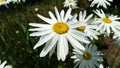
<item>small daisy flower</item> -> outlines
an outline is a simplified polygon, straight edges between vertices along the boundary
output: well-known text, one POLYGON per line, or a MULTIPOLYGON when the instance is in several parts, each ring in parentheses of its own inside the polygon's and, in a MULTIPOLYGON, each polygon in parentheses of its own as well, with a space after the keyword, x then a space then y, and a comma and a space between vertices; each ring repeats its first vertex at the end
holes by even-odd
POLYGON ((105 8, 107 8, 107 5, 111 6, 109 5, 112 5, 108 2, 113 2, 113 0, 90 0, 88 1, 92 1, 90 5, 90 7, 92 7, 96 4, 97 4, 97 8, 101 6, 105 8))
POLYGON ((0 6, 3 5, 7 6, 7 4, 8 4, 12 1, 10 0, 0 0, 0 6))
POLYGON ((68 45, 68 40, 74 48, 81 48, 79 49, 84 50, 84 46, 79 42, 88 43, 89 43, 89 40, 85 37, 84 33, 77 31, 79 30, 74 29, 79 26, 79 23, 74 23, 74 19, 75 20, 77 16, 76 13, 70 20, 69 18, 71 15, 70 16, 71 12, 71 8, 69 8, 67 12, 66 11, 66 15, 63 9, 60 13, 60 15, 57 8, 55 6, 55 10, 56 18, 53 13, 49 11, 49 14, 51 18, 52 19, 48 18, 47 18, 39 14, 37 14, 38 17, 44 21, 48 23, 47 24, 33 23, 29 23, 29 25, 34 27, 36 28, 32 28, 28 30, 31 31, 37 31, 35 32, 30 34, 30 36, 41 36, 38 42, 34 47, 34 49, 35 49, 40 46, 44 44, 45 44, 45 46, 41 52, 40 55, 40 57, 43 57, 47 55, 49 51, 49 56, 51 56, 55 50, 56 46, 57 48, 57 56, 58 60, 60 60, 64 61, 66 57, 66 56, 68 53, 69 46, 68 45))
POLYGON ((93 14, 90 14, 88 17, 86 12, 85 10, 82 14, 82 10, 79 14, 79 19, 78 23, 82 24, 77 28, 77 29, 81 31, 82 31, 87 34, 87 35, 91 40, 96 39, 98 39, 97 35, 100 35, 100 33, 96 31, 95 31, 98 27, 98 26, 94 24, 94 19, 92 18, 93 14))
POLYGON ((8 62, 6 61, 5 60, 2 64, 0 59, 0 68, 12 68, 12 66, 10 65, 6 65, 6 66, 4 65, 8 62))
POLYGON ((64 6, 65 7, 69 7, 69 8, 77 6, 76 2, 78 1, 76 0, 65 0, 64 4, 63 2, 64 6))
POLYGON ((119 29, 120 25, 120 22, 117 20, 120 20, 120 17, 116 16, 118 15, 108 15, 103 12, 103 10, 98 10, 94 11, 100 18, 99 17, 97 22, 99 23, 98 26, 99 26, 97 30, 101 32, 102 33, 106 34, 108 36, 111 34, 109 33, 113 33, 117 35, 118 36, 120 36, 119 33, 120 35, 120 27, 119 29))
POLYGON ((94 45, 86 45, 85 50, 83 51, 79 49, 74 49, 73 55, 74 53, 75 55, 70 58, 73 58, 74 59, 74 63, 76 63, 74 67, 74 68, 78 68, 76 67, 81 68, 99 68, 100 62, 104 61, 103 60, 100 52, 98 50, 97 52, 97 47, 94 45))

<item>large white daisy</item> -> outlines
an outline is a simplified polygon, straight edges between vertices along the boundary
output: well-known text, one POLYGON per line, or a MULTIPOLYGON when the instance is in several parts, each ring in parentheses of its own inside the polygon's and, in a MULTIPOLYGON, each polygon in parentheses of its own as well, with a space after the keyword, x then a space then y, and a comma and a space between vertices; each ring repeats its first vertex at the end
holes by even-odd
POLYGON ((93 14, 91 14, 87 16, 87 14, 85 10, 82 14, 82 10, 79 14, 79 18, 78 23, 82 24, 77 28, 77 29, 81 31, 82 31, 87 34, 87 36, 92 40, 94 39, 98 39, 97 35, 100 35, 100 33, 95 30, 99 27, 98 26, 94 24, 94 19, 92 18, 93 14))
POLYGON ((8 6, 5 4, 8 4, 12 1, 10 0, 0 0, 0 6, 3 5, 8 6))
POLYGON ((69 7, 69 8, 77 6, 77 2, 76 4, 77 0, 65 0, 64 4, 63 2, 64 6, 65 7, 69 7))
POLYGON ((78 68, 76 67, 80 68, 99 68, 100 63, 103 61, 101 54, 101 52, 97 51, 97 47, 94 45, 86 45, 86 47, 84 51, 83 51, 79 49, 74 49, 73 55, 74 53, 75 55, 70 58, 73 58, 74 60, 75 65, 74 68, 78 68))
POLYGON ((90 7, 92 7, 97 4, 97 8, 101 6, 105 8, 107 8, 107 5, 111 6, 109 5, 112 5, 108 2, 113 2, 113 0, 90 0, 88 1, 92 1, 90 5, 90 7))
POLYGON ((79 23, 74 23, 75 18, 76 20, 77 15, 74 15, 70 20, 69 18, 71 15, 70 16, 71 12, 71 8, 67 10, 69 11, 66 12, 66 15, 63 9, 60 13, 60 15, 56 7, 55 8, 56 18, 53 13, 49 11, 50 18, 47 18, 39 14, 37 14, 38 17, 47 23, 48 24, 33 23, 29 23, 29 25, 34 27, 36 27, 28 30, 31 31, 36 31, 38 32, 31 33, 30 36, 41 36, 38 42, 34 47, 34 49, 35 49, 40 46, 44 44, 45 43, 46 43, 44 48, 43 49, 40 54, 40 57, 43 57, 47 55, 49 51, 49 55, 51 56, 55 50, 56 46, 57 48, 57 56, 58 60, 62 59, 60 60, 64 61, 66 57, 66 56, 68 53, 68 44, 69 46, 68 41, 69 41, 74 48, 79 48, 83 50, 84 50, 84 46, 79 42, 89 43, 89 41, 87 39, 84 35, 84 33, 77 31, 75 28, 79 26, 79 23))
POLYGON ((5 60, 2 64, 0 59, 0 68, 12 68, 12 66, 10 65, 6 65, 6 66, 4 65, 8 62, 6 61, 5 60))
POLYGON ((120 27, 119 29, 120 25, 120 21, 119 23, 120 18, 120 17, 119 17, 116 15, 111 15, 113 14, 109 15, 106 14, 102 11, 104 10, 98 10, 94 11, 100 18, 99 17, 97 22, 99 23, 99 26, 97 30, 101 32, 102 33, 106 34, 108 37, 112 31, 115 35, 120 36, 120 27))

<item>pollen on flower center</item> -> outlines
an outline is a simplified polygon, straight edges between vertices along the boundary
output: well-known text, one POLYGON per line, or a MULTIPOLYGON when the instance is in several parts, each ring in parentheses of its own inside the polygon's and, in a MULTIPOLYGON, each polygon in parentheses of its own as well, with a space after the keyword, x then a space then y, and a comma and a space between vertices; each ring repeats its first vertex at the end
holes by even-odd
POLYGON ((83 31, 86 29, 86 26, 81 26, 76 29, 83 31))
POLYGON ((72 0, 68 0, 69 3, 72 3, 74 1, 72 0))
POLYGON ((52 30, 53 28, 54 32, 59 33, 57 34, 62 34, 66 33, 69 29, 68 25, 66 23, 62 22, 58 22, 54 24, 52 30))
POLYGON ((5 0, 0 0, 0 2, 5 2, 5 0))
POLYGON ((83 55, 83 58, 86 60, 90 60, 91 58, 91 54, 87 52, 86 51, 83 55))
POLYGON ((112 20, 108 18, 104 18, 102 19, 105 23, 109 24, 112 23, 112 20))

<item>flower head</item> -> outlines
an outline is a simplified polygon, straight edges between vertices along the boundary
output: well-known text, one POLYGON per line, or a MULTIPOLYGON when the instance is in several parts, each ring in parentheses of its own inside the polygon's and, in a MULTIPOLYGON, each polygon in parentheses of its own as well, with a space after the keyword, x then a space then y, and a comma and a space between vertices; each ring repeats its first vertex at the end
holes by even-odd
POLYGON ((65 0, 64 4, 63 2, 65 8, 66 7, 70 7, 68 8, 75 7, 77 5, 77 3, 76 5, 77 0, 65 0))
POLYGON ((51 56, 55 50, 56 46, 57 48, 57 57, 59 61, 61 59, 63 61, 65 60, 66 56, 68 53, 68 40, 74 48, 79 48, 83 50, 84 50, 84 46, 79 42, 88 43, 89 43, 89 40, 85 37, 84 33, 77 31, 75 28, 79 26, 79 23, 74 23, 74 20, 75 22, 77 15, 75 14, 70 20, 69 18, 71 15, 70 16, 71 12, 71 8, 69 8, 67 12, 66 11, 66 15, 63 9, 60 13, 60 15, 56 7, 55 8, 56 18, 53 13, 49 11, 49 14, 51 18, 52 19, 48 18, 47 18, 39 14, 37 14, 38 17, 47 23, 48 24, 42 24, 38 23, 40 24, 34 23, 29 23, 29 25, 34 27, 36 28, 32 28, 28 30, 31 31, 37 31, 35 32, 30 34, 30 36, 41 36, 38 42, 34 47, 34 49, 35 49, 40 46, 44 44, 45 44, 45 46, 41 52, 40 55, 40 57, 43 57, 48 54, 48 51, 50 56, 51 56))
POLYGON ((92 18, 93 14, 91 14, 87 16, 86 11, 82 12, 82 10, 79 14, 79 18, 78 23, 82 24, 77 28, 77 29, 84 32, 86 34, 87 34, 88 37, 93 40, 94 39, 98 39, 97 35, 100 35, 100 33, 96 31, 94 31, 98 28, 97 25, 94 24, 94 19, 92 18))
POLYGON ((94 11, 100 18, 99 17, 97 22, 99 23, 98 26, 99 26, 97 30, 101 32, 102 33, 106 34, 108 37, 113 31, 115 35, 120 36, 119 33, 120 35, 120 27, 119 29, 120 25, 120 22, 117 20, 120 20, 120 17, 116 16, 118 15, 108 15, 103 12, 103 10, 98 10, 94 11))
POLYGON ((99 63, 103 61, 102 56, 101 58, 101 54, 98 50, 97 52, 97 47, 94 45, 86 45, 86 47, 84 51, 83 51, 79 49, 74 49, 74 52, 72 53, 76 54, 70 58, 73 58, 74 59, 74 63, 76 63, 74 67, 74 68, 78 67, 79 68, 98 68, 100 64, 99 63))
POLYGON ((109 5, 112 5, 108 2, 113 2, 113 0, 88 0, 93 2, 91 3, 90 7, 92 7, 96 4, 97 4, 97 8, 101 6, 104 6, 102 7, 107 8, 107 5, 111 6, 109 5))
POLYGON ((12 68, 12 66, 10 65, 6 65, 6 66, 4 65, 8 62, 6 61, 5 60, 2 64, 0 59, 0 68, 12 68))

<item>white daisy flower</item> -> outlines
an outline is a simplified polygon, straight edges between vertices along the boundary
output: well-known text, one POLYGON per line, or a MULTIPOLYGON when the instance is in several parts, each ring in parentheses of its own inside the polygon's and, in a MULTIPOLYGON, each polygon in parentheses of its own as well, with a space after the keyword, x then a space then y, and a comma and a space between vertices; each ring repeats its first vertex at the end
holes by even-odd
POLYGON ((0 0, 0 6, 3 5, 7 6, 7 4, 8 4, 12 1, 10 0, 0 0))
POLYGON ((102 33, 106 34, 108 36, 111 34, 109 33, 114 33, 115 35, 120 36, 119 33, 120 35, 120 27, 119 29, 120 25, 120 22, 117 20, 120 20, 120 17, 116 16, 118 15, 108 15, 103 12, 103 10, 95 10, 97 11, 93 11, 101 18, 98 18, 98 21, 99 25, 97 26, 99 26, 97 30, 101 32, 102 33))
POLYGON ((98 50, 97 52, 97 47, 94 45, 86 45, 86 49, 83 51, 79 49, 74 49, 73 55, 74 53, 75 55, 70 58, 73 58, 74 59, 74 63, 76 63, 74 67, 74 68, 78 68, 76 67, 81 68, 99 68, 100 62, 104 61, 103 60, 100 52, 98 50))
POLYGON ((97 8, 101 6, 105 8, 107 8, 107 5, 111 6, 109 5, 112 5, 108 2, 113 2, 113 0, 90 0, 88 1, 92 1, 90 5, 90 7, 92 7, 96 4, 97 4, 97 8))
POLYGON ((65 8, 66 7, 70 7, 68 8, 75 7, 77 6, 76 2, 78 1, 76 0, 65 0, 64 4, 63 2, 65 8))
POLYGON ((63 61, 65 60, 66 56, 68 53, 68 40, 74 48, 79 48, 83 50, 84 50, 84 46, 79 42, 89 43, 88 39, 85 37, 84 33, 77 31, 78 30, 74 29, 80 25, 78 23, 74 23, 75 18, 76 20, 77 15, 75 15, 70 19, 69 19, 71 12, 71 8, 69 8, 67 12, 66 11, 66 15, 63 9, 60 13, 60 15, 57 8, 55 6, 55 8, 56 18, 53 13, 49 11, 50 18, 47 18, 41 15, 37 14, 38 17, 44 21, 48 23, 49 24, 42 24, 38 23, 40 24, 34 23, 29 23, 30 26, 37 27, 35 28, 29 29, 29 31, 36 31, 38 32, 31 33, 30 36, 41 36, 38 42, 34 47, 34 49, 35 49, 40 46, 44 44, 45 43, 46 43, 44 48, 43 49, 40 54, 40 57, 43 57, 47 55, 49 51, 49 56, 51 56, 55 50, 56 46, 57 48, 57 57, 59 61, 61 59, 63 61))
POLYGON ((8 62, 6 61, 5 60, 2 64, 0 59, 0 68, 12 68, 12 66, 10 65, 6 65, 6 66, 4 65, 8 62))
POLYGON ((82 24, 77 28, 77 29, 81 31, 82 31, 87 34, 87 35, 91 40, 96 39, 98 39, 97 35, 100 35, 100 33, 96 31, 95 31, 98 27, 98 26, 94 24, 94 19, 92 18, 93 14, 90 14, 88 17, 86 12, 85 10, 82 14, 82 10, 79 14, 79 19, 78 23, 82 24))

